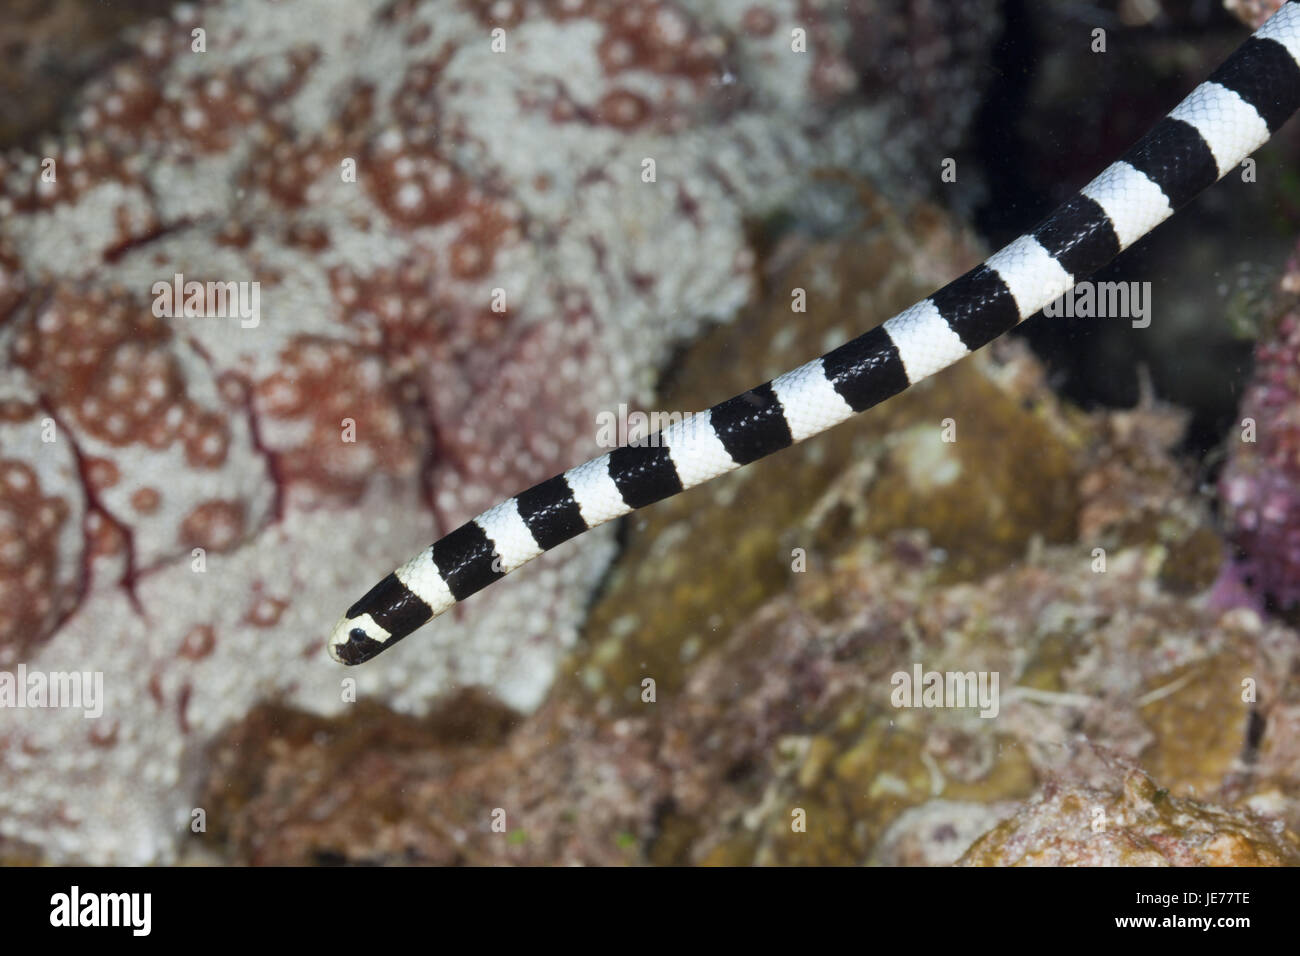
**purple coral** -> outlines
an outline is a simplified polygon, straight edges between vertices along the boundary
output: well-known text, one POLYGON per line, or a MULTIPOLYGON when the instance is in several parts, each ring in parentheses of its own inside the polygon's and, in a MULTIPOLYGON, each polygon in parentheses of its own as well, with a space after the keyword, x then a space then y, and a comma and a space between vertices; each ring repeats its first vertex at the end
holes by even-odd
MULTIPOLYGON (((1238 552, 1233 574, 1253 593, 1286 610, 1300 607, 1300 308, 1286 312, 1256 348, 1256 370, 1240 406, 1243 435, 1253 422, 1254 440, 1236 443, 1220 484, 1227 528, 1238 552)), ((1300 288, 1300 255, 1291 260, 1281 286, 1285 292, 1300 288)))

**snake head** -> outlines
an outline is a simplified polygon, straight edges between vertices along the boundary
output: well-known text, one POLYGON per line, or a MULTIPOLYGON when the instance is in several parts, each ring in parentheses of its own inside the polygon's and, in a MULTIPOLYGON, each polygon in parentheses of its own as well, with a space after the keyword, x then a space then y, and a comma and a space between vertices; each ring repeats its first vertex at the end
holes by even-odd
POLYGON ((370 614, 362 614, 356 617, 343 617, 335 627, 327 643, 328 650, 333 660, 346 665, 356 665, 369 660, 386 648, 392 639, 392 635, 374 621, 370 614))

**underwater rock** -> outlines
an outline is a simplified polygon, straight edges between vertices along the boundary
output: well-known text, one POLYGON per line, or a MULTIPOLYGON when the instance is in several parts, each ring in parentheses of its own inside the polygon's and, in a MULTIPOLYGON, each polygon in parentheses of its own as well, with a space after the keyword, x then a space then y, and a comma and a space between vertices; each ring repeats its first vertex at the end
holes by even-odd
POLYGON ((525 720, 484 696, 470 693, 451 696, 425 719, 402 715, 376 704, 362 704, 345 718, 327 718, 261 705, 214 743, 211 777, 196 802, 210 811, 208 843, 226 858, 257 864, 373 863, 378 864, 624 864, 634 862, 662 796, 662 777, 654 763, 652 743, 637 723, 600 726, 555 700, 525 720))
POLYGON ((185 6, 137 31, 132 53, 92 79, 60 135, 0 162, 0 664, 104 673, 105 712, 96 723, 67 712, 0 713, 0 849, 57 860, 138 863, 171 859, 191 820, 188 793, 210 738, 261 700, 337 714, 350 688, 416 713, 454 686, 477 685, 524 712, 542 701, 613 548, 613 528, 585 536, 373 665, 344 674, 324 658, 322 638, 338 613, 397 562, 500 498, 596 454, 595 415, 621 401, 648 402, 668 351, 711 319, 728 319, 756 291, 751 223, 790 210, 836 208, 815 179, 827 170, 900 178, 956 143, 978 96, 980 65, 998 25, 991 0, 951 10, 890 0, 818 7, 792 2, 335 3, 232 1, 185 6), (193 300, 185 283, 236 283, 241 311, 207 288, 193 300), (808 54, 791 51, 794 24, 809 31, 808 54))
POLYGON ((1266 822, 1245 811, 1231 810, 1171 795, 1146 774, 1130 769, 1120 782, 1106 789, 1049 784, 1012 818, 999 824, 975 842, 959 862, 967 866, 1259 866, 1300 865, 1300 839, 1276 821, 1266 822))

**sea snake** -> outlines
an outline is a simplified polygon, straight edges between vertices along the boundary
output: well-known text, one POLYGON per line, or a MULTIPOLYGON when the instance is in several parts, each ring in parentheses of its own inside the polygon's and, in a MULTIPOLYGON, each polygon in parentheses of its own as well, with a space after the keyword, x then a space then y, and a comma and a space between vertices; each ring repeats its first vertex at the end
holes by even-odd
POLYGON ((349 608, 328 639, 329 654, 345 665, 365 662, 439 614, 551 548, 591 528, 692 487, 817 434, 931 376, 1027 319, 1114 258, 1264 144, 1300 105, 1300 4, 1290 1, 1121 158, 1034 228, 921 302, 819 358, 660 431, 648 441, 626 445, 543 482, 491 508, 435 542, 385 578, 349 608))

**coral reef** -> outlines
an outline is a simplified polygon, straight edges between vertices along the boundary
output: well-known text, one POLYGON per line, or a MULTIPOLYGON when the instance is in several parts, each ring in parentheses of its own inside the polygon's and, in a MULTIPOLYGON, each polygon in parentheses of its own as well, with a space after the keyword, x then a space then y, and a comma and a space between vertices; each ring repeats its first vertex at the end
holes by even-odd
POLYGON ((337 2, 325 15, 316 3, 233 0, 186 6, 138 31, 132 52, 88 83, 62 133, 0 164, 0 666, 103 672, 107 702, 98 722, 64 711, 0 712, 0 847, 53 860, 140 862, 170 859, 190 820, 190 789, 211 736, 264 700, 329 715, 343 709, 345 677, 404 712, 419 712, 454 686, 479 685, 522 712, 542 701, 613 548, 612 531, 588 536, 371 667, 343 675, 324 660, 323 628, 378 575, 480 509, 595 452, 595 414, 626 400, 649 401, 665 355, 710 318, 727 319, 755 292, 753 222, 828 204, 818 169, 890 177, 956 142, 978 94, 978 65, 996 27, 992 1, 950 9, 883 0, 828 7, 792 2, 337 2), (154 284, 184 281, 258 283, 258 314, 210 318, 167 316, 154 284), (808 54, 791 51, 792 26, 808 30, 808 54))
MULTIPOLYGON (((126 56, 86 51, 94 76, 59 135, 0 162, 0 668, 103 671, 106 713, 0 710, 0 855, 7 859, 145 862, 194 857, 254 863, 1018 863, 1297 864, 1300 820, 1300 637, 1268 611, 1294 603, 1300 574, 1299 263, 1289 267, 1242 406, 1258 440, 1233 443, 1221 484, 1223 532, 1188 463, 1172 454, 1190 419, 1144 392, 1133 410, 1082 412, 1059 399, 1022 343, 1003 342, 844 427, 628 519, 617 565, 613 528, 560 550, 368 667, 343 673, 324 660, 323 628, 380 573, 479 509, 596 452, 596 415, 619 404, 691 411, 788 368, 907 306, 981 258, 979 245, 933 208, 894 193, 958 144, 996 23, 991 0, 958 6, 876 0, 824 6, 788 0, 339 3, 328 18, 307 3, 234 0, 189 6, 138 31, 126 56), (153 283, 185 280, 259 282, 258 320, 159 316, 153 283), (998 676, 995 710, 897 705, 892 691, 914 668, 998 676), (790 55, 792 26, 808 29, 809 54, 790 55), (658 380, 666 355, 686 342, 669 380, 658 380), (203 809, 207 833, 190 834, 193 808, 203 809)), ((1095 89, 1086 113, 1058 108, 1084 74, 1059 65, 1035 96, 1088 144, 1062 166, 1030 156, 1040 190, 1080 183, 1205 65, 1159 32, 1145 36, 1154 80, 1118 119, 1095 89)), ((1189 310, 1165 304, 1156 351, 1173 355, 1189 310)), ((1198 246, 1177 276, 1193 291, 1214 280, 1198 246)), ((1250 211, 1276 195, 1262 189, 1219 204, 1250 211)), ((1036 136, 1055 155, 1065 131, 1036 136)))

